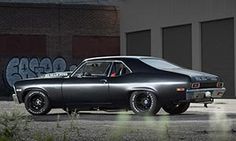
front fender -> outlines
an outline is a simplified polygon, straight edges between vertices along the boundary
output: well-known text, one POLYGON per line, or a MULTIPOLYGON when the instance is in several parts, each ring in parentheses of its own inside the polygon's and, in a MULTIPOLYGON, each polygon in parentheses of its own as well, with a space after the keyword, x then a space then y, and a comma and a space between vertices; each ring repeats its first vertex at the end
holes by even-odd
POLYGON ((33 90, 38 91, 40 91, 46 94, 47 95, 48 94, 46 90, 42 88, 36 87, 29 87, 25 88, 21 87, 23 88, 19 87, 17 89, 16 87, 15 94, 16 92, 18 99, 19 97, 19 103, 24 103, 24 99, 25 97, 28 93, 29 92, 33 90), (22 91, 17 91, 17 90, 21 90, 22 91))
POLYGON ((40 91, 47 95, 48 97, 48 93, 44 88, 38 87, 30 87, 28 88, 27 88, 23 91, 22 96, 22 102, 24 102, 24 99, 27 94, 31 91, 40 91))

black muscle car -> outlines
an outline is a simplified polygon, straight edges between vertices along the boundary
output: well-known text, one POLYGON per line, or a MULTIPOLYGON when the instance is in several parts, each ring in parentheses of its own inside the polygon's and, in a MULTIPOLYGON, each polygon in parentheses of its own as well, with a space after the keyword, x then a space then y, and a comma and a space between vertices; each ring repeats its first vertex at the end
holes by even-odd
POLYGON ((102 110, 131 109, 135 114, 150 115, 154 115, 162 108, 167 112, 171 114, 179 114, 184 112, 188 109, 191 102, 204 103, 205 105, 213 102, 214 98, 222 97, 225 91, 224 84, 218 76, 201 72, 185 69, 170 63, 162 59, 153 57, 131 56, 113 56, 109 57, 99 57, 86 59, 73 71, 65 75, 54 75, 54 77, 43 77, 19 81, 14 84, 14 90, 13 99, 18 103, 24 103, 27 111, 34 115, 41 115, 46 114, 53 108, 63 108, 70 112, 75 109, 78 111, 85 110, 102 110))

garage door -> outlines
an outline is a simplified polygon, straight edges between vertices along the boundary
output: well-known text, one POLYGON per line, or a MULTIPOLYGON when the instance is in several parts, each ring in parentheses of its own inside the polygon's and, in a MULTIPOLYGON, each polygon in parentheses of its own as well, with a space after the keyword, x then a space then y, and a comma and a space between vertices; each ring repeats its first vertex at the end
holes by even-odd
POLYGON ((127 55, 135 55, 150 56, 151 54, 151 31, 149 30, 144 30, 146 31, 131 32, 126 34, 127 48, 127 55))
POLYGON ((171 27, 167 27, 162 29, 163 39, 163 57, 167 60, 174 63, 187 68, 192 68, 192 51, 191 46, 192 42, 191 37, 191 25, 187 24, 189 25, 184 25, 171 27))
POLYGON ((226 97, 231 97, 235 96, 234 91, 234 22, 232 17, 231 19, 217 20, 218 21, 203 22, 201 25, 201 38, 202 44, 201 42, 202 50, 202 70, 211 73, 216 74, 222 77, 225 82, 225 85, 227 89, 225 96, 226 97))

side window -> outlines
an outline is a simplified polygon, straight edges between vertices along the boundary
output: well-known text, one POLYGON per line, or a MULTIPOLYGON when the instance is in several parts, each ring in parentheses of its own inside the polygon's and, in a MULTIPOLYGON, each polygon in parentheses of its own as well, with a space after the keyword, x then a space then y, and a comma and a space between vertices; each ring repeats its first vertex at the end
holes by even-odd
POLYGON ((131 71, 121 62, 114 62, 111 73, 110 77, 116 77, 124 75, 131 73, 131 71))
POLYGON ((77 78, 82 77, 83 72, 84 68, 86 65, 87 64, 83 64, 83 66, 78 69, 80 70, 77 70, 73 76, 74 77, 79 77, 77 78))
POLYGON ((78 70, 77 71, 74 75, 73 77, 92 77, 107 76, 107 75, 109 71, 109 67, 110 69, 111 63, 109 62, 89 62, 85 64, 78 70))

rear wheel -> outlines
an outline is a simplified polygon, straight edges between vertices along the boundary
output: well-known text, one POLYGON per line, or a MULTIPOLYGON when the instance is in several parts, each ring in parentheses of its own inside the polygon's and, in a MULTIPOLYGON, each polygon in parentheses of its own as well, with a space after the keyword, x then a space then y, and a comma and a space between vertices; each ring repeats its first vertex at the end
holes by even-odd
POLYGON ((165 105, 162 107, 164 111, 165 111, 170 114, 180 114, 186 112, 190 105, 190 102, 184 102, 182 103, 176 104, 172 103, 172 104, 165 105))
POLYGON ((25 100, 25 107, 28 112, 34 115, 44 115, 48 113, 51 109, 50 104, 50 102, 47 96, 47 95, 40 91, 31 91, 26 95, 25 100))
POLYGON ((160 104, 157 99, 155 94, 151 92, 147 91, 136 91, 132 93, 130 99, 130 106, 134 113, 142 115, 154 115, 159 111, 161 107, 160 104))

